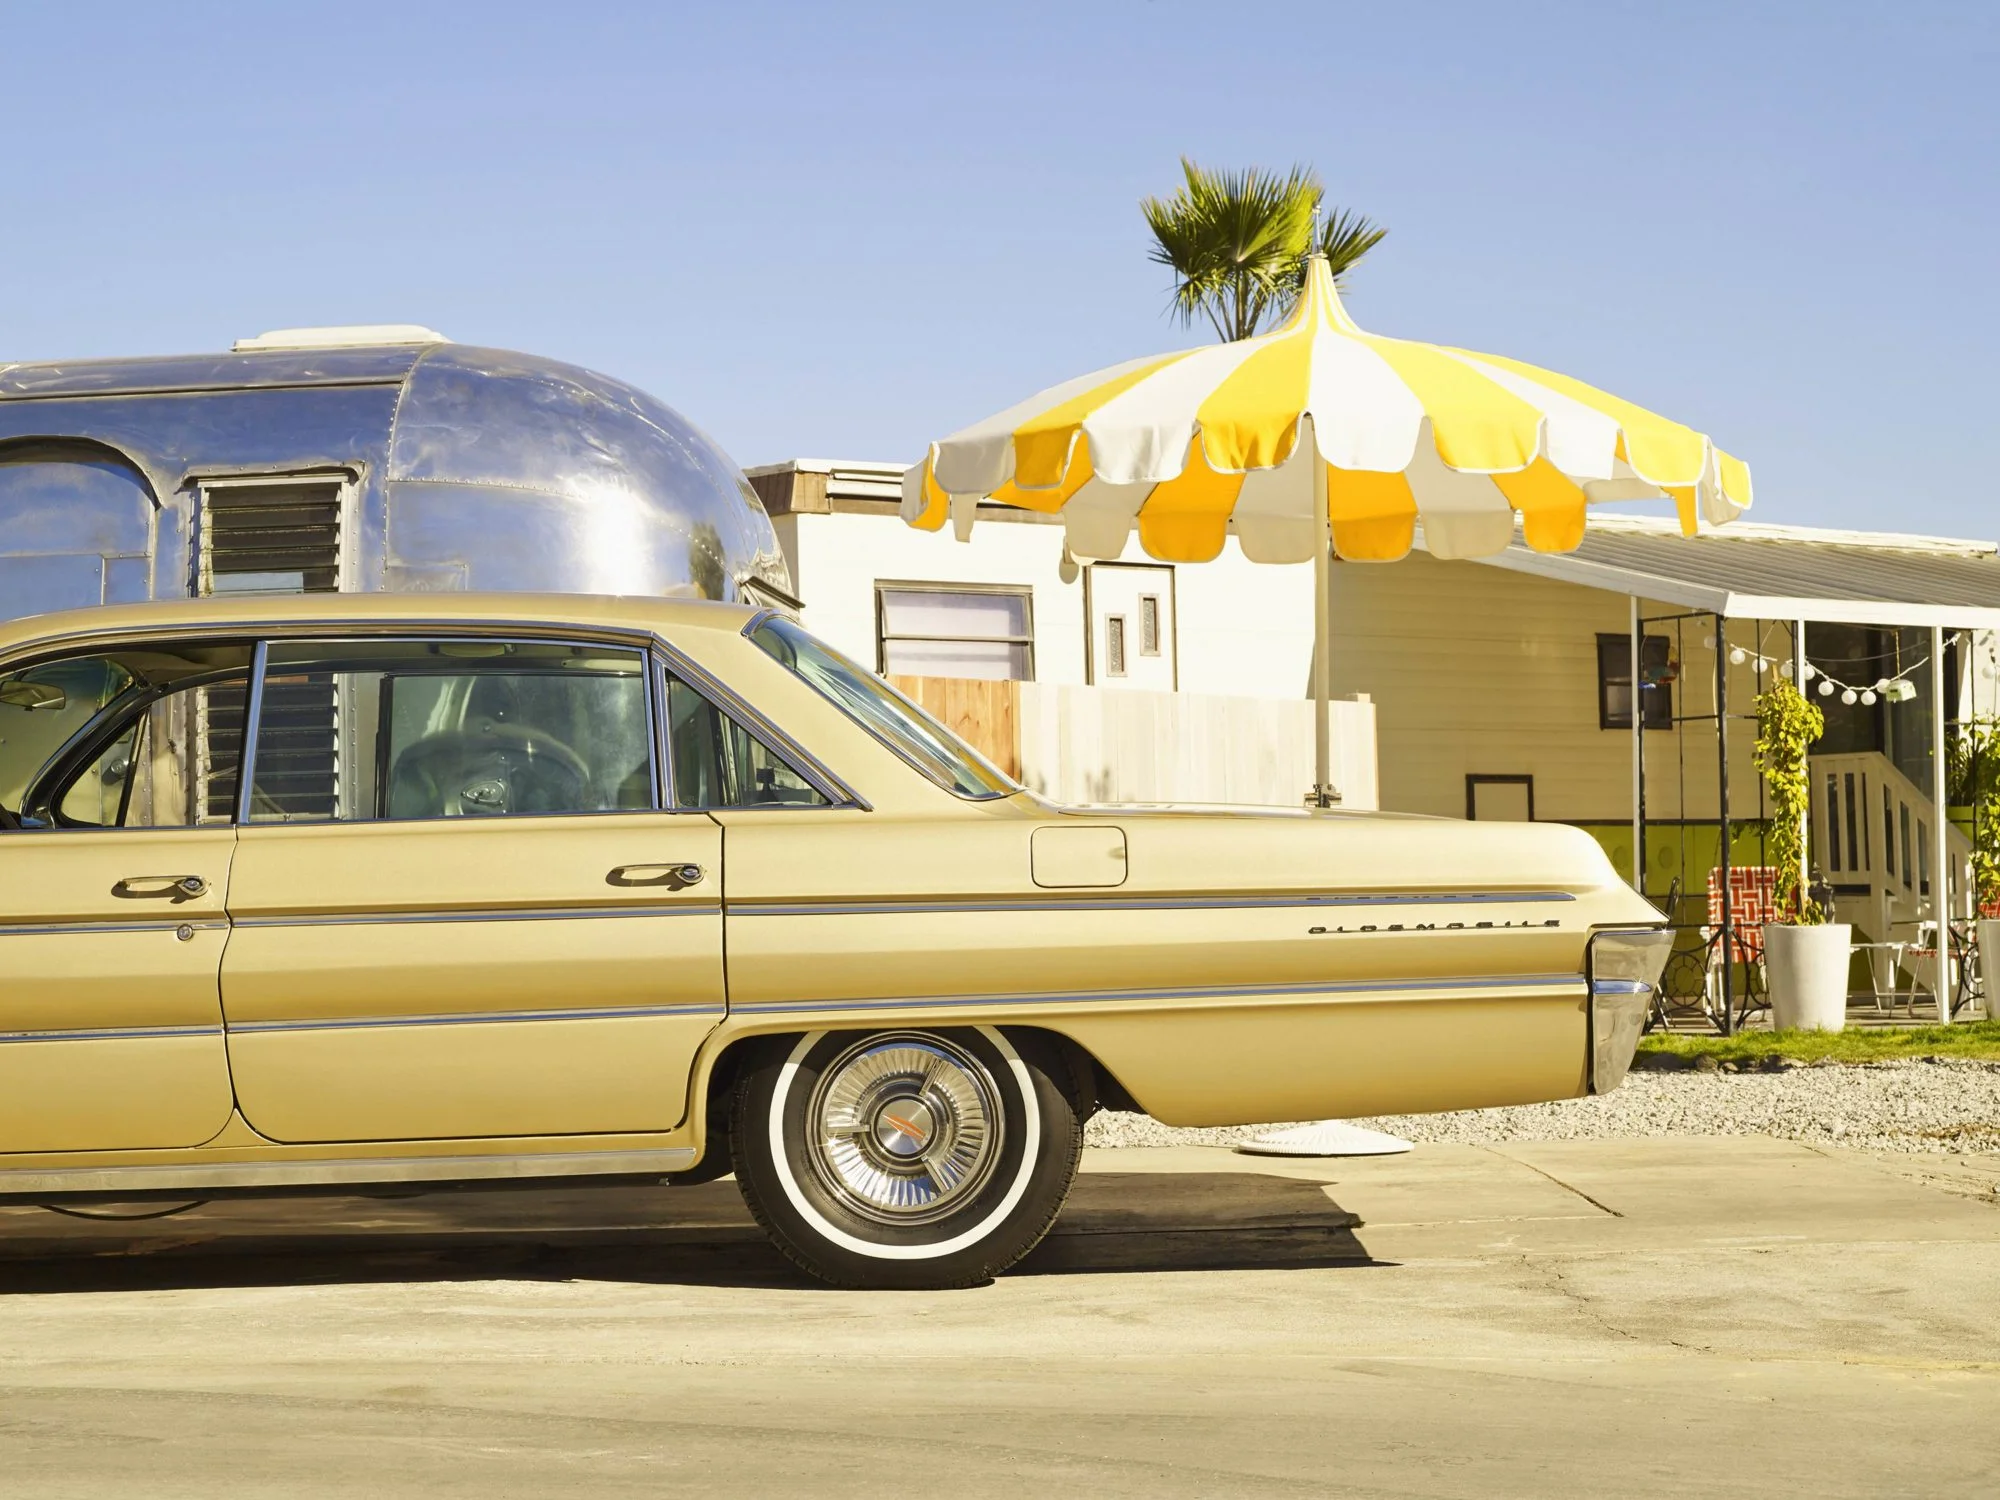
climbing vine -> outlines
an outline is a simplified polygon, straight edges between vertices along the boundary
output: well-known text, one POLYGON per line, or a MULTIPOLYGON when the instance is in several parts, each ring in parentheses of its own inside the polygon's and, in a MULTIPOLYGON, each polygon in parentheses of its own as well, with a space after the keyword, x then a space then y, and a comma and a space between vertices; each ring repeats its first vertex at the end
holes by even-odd
POLYGON ((1971 866, 1980 910, 1987 911, 2000 904, 2000 720, 1981 719, 1964 722, 1948 746, 1949 802, 1971 807, 1973 820, 1971 866))
POLYGON ((1778 910, 1800 924, 1825 923, 1827 915, 1802 886, 1801 879, 1810 796, 1809 749, 1824 733, 1824 715, 1790 681, 1781 681, 1756 699, 1758 733, 1754 760, 1771 793, 1773 807, 1767 855, 1776 868, 1774 899, 1778 910))

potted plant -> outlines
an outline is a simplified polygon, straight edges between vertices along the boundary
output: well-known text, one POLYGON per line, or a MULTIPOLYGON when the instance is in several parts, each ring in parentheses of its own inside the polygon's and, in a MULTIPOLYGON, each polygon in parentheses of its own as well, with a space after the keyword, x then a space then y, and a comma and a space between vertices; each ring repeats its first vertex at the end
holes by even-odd
POLYGON ((1828 921, 1829 913, 1812 895, 1803 880, 1810 801, 1809 749, 1824 731, 1824 715, 1790 681, 1781 681, 1756 699, 1758 730, 1754 760, 1770 791, 1773 807, 1767 851, 1776 868, 1774 896, 1779 918, 1764 927, 1765 960, 1774 1028, 1840 1031, 1845 1023, 1852 935, 1851 925, 1828 921))
POLYGON ((1979 919, 1977 926, 1979 959, 1988 1018, 2000 1018, 2000 720, 1986 719, 1966 721, 1950 744, 1950 800, 1965 807, 1965 818, 1953 817, 1972 842, 1971 866, 1979 919))

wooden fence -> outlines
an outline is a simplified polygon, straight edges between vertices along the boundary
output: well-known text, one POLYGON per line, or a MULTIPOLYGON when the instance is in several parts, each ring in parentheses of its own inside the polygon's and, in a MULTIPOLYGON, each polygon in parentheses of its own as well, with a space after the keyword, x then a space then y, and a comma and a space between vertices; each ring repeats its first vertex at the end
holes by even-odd
POLYGON ((1022 773, 1019 727, 1020 682, 895 675, 887 680, 1012 777, 1019 779, 1022 773))
MULTIPOLYGON (((898 676, 890 681, 1002 768, 1036 792, 1062 803, 1156 802, 1299 806, 1313 778, 1312 705, 1307 701, 1156 692, 1051 684, 898 676)), ((1379 806, 1374 705, 1364 699, 1332 703, 1333 778, 1347 808, 1379 806)))

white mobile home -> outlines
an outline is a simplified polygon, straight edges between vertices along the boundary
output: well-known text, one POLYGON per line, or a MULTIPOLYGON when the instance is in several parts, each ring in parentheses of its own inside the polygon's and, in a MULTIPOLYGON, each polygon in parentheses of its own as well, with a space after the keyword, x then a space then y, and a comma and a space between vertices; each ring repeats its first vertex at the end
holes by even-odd
MULTIPOLYGON (((1312 778, 1312 731, 1307 689, 1312 650, 1312 569, 1253 565, 1232 551, 1203 566, 1171 566, 1142 557, 1080 564, 1066 554, 1063 528, 1044 515, 1003 506, 984 507, 976 539, 970 544, 909 528, 899 517, 901 464, 797 460, 747 470, 775 526, 808 627, 862 663, 893 677, 1032 786, 1068 801, 1130 800, 1300 804, 1312 778)), ((1334 704, 1334 777, 1348 807, 1375 807, 1374 708, 1363 700, 1334 704)))
MULTIPOLYGON (((1937 816, 1938 740, 1951 724, 2000 712, 1993 662, 2000 617, 2000 549, 1994 543, 1740 523, 1690 540, 1666 520, 1600 514, 1577 553, 1546 556, 1518 546, 1487 560, 1444 563, 1418 551, 1397 564, 1336 566, 1331 583, 1339 781, 1352 804, 1448 816, 1556 820, 1588 827, 1627 870, 1643 819, 1646 890, 1698 895, 1719 858, 1726 783, 1733 862, 1756 861, 1764 804, 1752 757, 1755 696, 1802 658, 1829 727, 1815 754, 1814 858, 1865 931, 1929 916, 1937 877, 1966 905, 1965 836, 1937 816)), ((1312 569, 1250 564, 1232 548, 1211 564, 1174 567, 1136 556, 1078 565, 1050 517, 990 506, 970 543, 906 528, 896 513, 902 465, 798 461, 748 471, 774 522, 809 625, 861 660, 906 679, 971 733, 1057 795, 1200 795, 1296 804, 1309 780, 1312 569), (1178 694, 1179 720, 1142 720, 1146 734, 1054 706, 1066 690, 1178 694), (1024 685, 994 699, 969 685, 998 679, 1024 685), (1256 775, 1241 772, 1260 741, 1267 745, 1256 775), (1088 774, 1059 765, 1058 743, 1088 774)))

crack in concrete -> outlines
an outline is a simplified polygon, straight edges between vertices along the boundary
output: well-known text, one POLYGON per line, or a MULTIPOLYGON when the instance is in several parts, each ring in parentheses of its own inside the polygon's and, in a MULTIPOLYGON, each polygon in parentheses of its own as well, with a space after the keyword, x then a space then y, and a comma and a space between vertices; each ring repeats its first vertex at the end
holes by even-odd
POLYGON ((1638 1345, 1667 1347, 1685 1353, 1724 1357, 1712 1346, 1683 1340, 1664 1335, 1647 1336, 1613 1322, 1601 1309, 1596 1299, 1571 1283, 1564 1271, 1562 1260, 1552 1257, 1522 1256, 1524 1266, 1539 1265, 1545 1272, 1543 1284, 1602 1330, 1618 1338, 1638 1345))
POLYGON ((1487 1146, 1480 1148, 1491 1154, 1524 1167, 1583 1200, 1606 1215, 1623 1219, 1625 1215, 1533 1163, 1508 1153, 1495 1146, 1487 1146))

